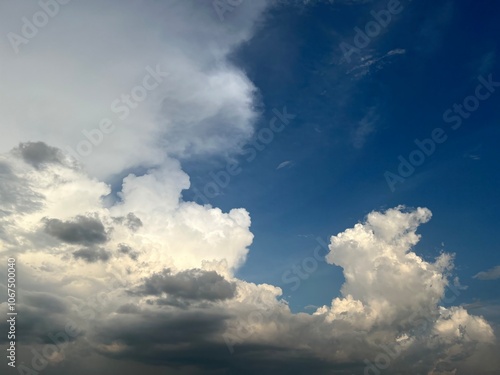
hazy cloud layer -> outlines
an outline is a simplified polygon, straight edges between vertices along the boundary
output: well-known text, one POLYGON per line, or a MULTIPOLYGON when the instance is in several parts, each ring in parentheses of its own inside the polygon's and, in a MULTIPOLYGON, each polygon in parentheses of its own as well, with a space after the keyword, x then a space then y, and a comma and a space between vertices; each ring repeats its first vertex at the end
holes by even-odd
MULTIPOLYGON (((3 76, 0 91, 0 108, 3 123, 12 130, 4 133, 0 141, 0 151, 6 152, 20 141, 42 141, 77 154, 79 143, 88 142, 80 158, 91 173, 105 177, 131 167, 159 165, 168 154, 183 157, 218 154, 237 149, 253 135, 253 123, 257 115, 254 106, 255 88, 242 71, 226 59, 234 48, 251 37, 254 24, 268 4, 265 0, 243 1, 232 12, 226 12, 222 23, 211 1, 207 2, 176 0, 143 3, 89 0, 84 2, 73 1, 59 7, 59 11, 27 44, 13 45, 4 37, 0 43, 3 70, 10 73, 3 76), (109 132, 98 136, 101 122, 109 132), (147 87, 145 99, 136 88, 147 87)), ((23 17, 29 19, 41 9, 37 2, 21 3, 9 1, 2 5, 2 13, 7 14, 0 26, 0 34, 16 33, 22 37, 23 17)), ((38 149, 38 143, 26 144, 21 151, 26 160, 39 164, 56 161, 57 155, 46 149, 38 149)))

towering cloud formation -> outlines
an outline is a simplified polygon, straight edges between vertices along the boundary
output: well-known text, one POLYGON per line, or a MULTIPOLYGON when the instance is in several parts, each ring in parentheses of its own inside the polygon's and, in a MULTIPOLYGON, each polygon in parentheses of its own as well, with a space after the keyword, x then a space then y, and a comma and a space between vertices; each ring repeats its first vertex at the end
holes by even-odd
POLYGON ((332 313, 339 312, 349 313, 349 306, 354 306, 352 318, 362 317, 362 322, 369 327, 378 324, 393 325, 396 321, 399 325, 409 318, 418 318, 429 314, 443 297, 448 283, 446 272, 452 268, 452 260, 449 254, 443 254, 433 263, 428 263, 410 250, 419 240, 419 236, 415 233, 418 226, 431 218, 431 211, 421 208, 411 212, 404 213, 401 206, 383 213, 373 212, 368 215, 366 222, 333 237, 327 257, 327 261, 343 268, 346 281, 342 288, 344 299, 336 298, 332 306, 332 313))
POLYGON ((45 358, 51 373, 58 374, 68 366, 78 366, 85 352, 101 358, 131 359, 145 366, 158 365, 180 368, 188 373, 213 370, 277 372, 313 368, 320 373, 343 368, 355 373, 372 373, 383 370, 416 372, 432 370, 437 374, 459 367, 463 361, 494 342, 493 330, 483 318, 471 315, 462 307, 440 308, 453 266, 451 255, 443 254, 434 262, 426 262, 411 250, 419 239, 416 229, 432 217, 428 209, 407 210, 402 207, 368 214, 366 221, 332 237, 327 261, 343 268, 345 279, 341 296, 312 314, 292 314, 281 295, 281 288, 269 285, 257 285, 235 278, 234 271, 243 264, 252 238, 249 215, 243 208, 224 213, 218 209, 180 200, 180 192, 189 186, 189 181, 177 162, 172 160, 142 176, 131 175, 125 178, 118 203, 106 206, 104 198, 110 191, 107 185, 90 177, 64 153, 43 143, 25 143, 0 157, 1 186, 9 188, 2 195, 0 210, 2 261, 15 254, 26 293, 21 294, 19 308, 26 312, 19 324, 24 328, 23 345, 33 345, 41 354, 51 337, 60 337, 69 321, 76 332, 60 349, 45 358), (28 156, 34 153, 48 156, 35 163, 28 156))
POLYGON ((341 290, 344 297, 333 299, 331 307, 320 308, 315 314, 325 314, 330 321, 341 320, 346 322, 355 330, 375 331, 385 342, 389 337, 391 342, 396 343, 398 355, 400 351, 412 352, 415 346, 422 346, 437 353, 442 350, 443 359, 446 359, 444 347, 463 346, 462 353, 466 352, 467 345, 473 342, 493 343, 494 339, 492 328, 480 317, 471 316, 461 307, 444 308, 439 306, 449 285, 450 272, 453 268, 453 257, 449 254, 444 253, 433 263, 427 262, 412 251, 412 247, 418 243, 420 236, 415 233, 419 225, 430 220, 432 214, 428 209, 420 208, 413 211, 405 211, 404 207, 400 206, 383 212, 373 212, 368 215, 365 223, 360 223, 342 233, 332 237, 327 261, 343 268, 346 281, 341 290))

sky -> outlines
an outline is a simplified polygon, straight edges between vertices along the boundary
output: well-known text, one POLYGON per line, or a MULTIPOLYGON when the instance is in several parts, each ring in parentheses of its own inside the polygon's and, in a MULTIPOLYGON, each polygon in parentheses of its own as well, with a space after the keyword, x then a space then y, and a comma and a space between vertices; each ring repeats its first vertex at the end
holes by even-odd
POLYGON ((498 338, 500 333, 500 254, 498 244, 500 174, 498 168, 500 73, 498 52, 500 4, 463 0, 217 0, 117 1, 41 0, 37 2, 4 1, 1 5, 0 40, 1 67, 0 84, 0 278, 0 346, 3 352, 2 374, 78 374, 352 374, 493 375, 500 371, 498 338))

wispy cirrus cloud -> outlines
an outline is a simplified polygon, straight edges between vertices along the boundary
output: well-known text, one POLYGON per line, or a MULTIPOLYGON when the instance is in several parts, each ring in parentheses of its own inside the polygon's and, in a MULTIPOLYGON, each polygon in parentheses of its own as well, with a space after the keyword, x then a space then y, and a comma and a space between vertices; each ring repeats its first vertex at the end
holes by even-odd
POLYGON ((391 50, 383 55, 375 56, 369 53, 359 58, 359 60, 355 66, 348 70, 347 74, 349 74, 356 78, 361 78, 369 74, 374 71, 377 71, 382 69, 387 65, 391 63, 390 58, 399 55, 404 55, 406 52, 406 50, 401 48, 391 50))
POLYGON ((283 168, 291 167, 293 165, 293 161, 289 160, 285 161, 284 161, 279 164, 276 168, 276 170, 279 170, 283 168))
POLYGON ((500 266, 496 266, 486 271, 482 271, 478 273, 473 277, 480 280, 493 280, 500 279, 500 266))
POLYGON ((370 135, 376 131, 376 127, 375 126, 379 118, 375 107, 371 107, 353 130, 351 136, 352 143, 354 147, 358 149, 362 148, 370 135))

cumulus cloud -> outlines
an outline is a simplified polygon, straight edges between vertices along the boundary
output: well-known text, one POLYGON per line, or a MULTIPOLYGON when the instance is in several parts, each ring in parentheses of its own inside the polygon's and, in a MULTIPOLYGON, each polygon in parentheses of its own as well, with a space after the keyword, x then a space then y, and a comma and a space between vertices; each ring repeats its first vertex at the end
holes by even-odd
MULTIPOLYGON (((218 209, 179 200, 181 191, 189 187, 189 180, 177 162, 165 163, 161 169, 153 170, 142 176, 129 175, 124 180, 119 202, 107 208, 103 199, 110 191, 110 187, 86 175, 83 170, 72 165, 59 163, 47 165, 42 172, 14 151, 0 157, 0 161, 9 172, 8 178, 12 191, 10 199, 2 199, 0 206, 1 218, 11 230, 3 238, 8 244, 5 250, 12 250, 18 253, 41 254, 46 251, 63 256, 70 254, 88 261, 107 260, 106 254, 134 253, 149 273, 162 272, 165 267, 181 270, 204 267, 206 262, 218 263, 229 275, 242 264, 247 254, 247 246, 252 242, 252 235, 249 231, 250 217, 244 209, 235 209, 226 214, 218 209), (37 204, 28 206, 16 203, 32 196, 37 204)), ((123 261, 114 266, 124 269, 123 261)), ((74 273, 84 275, 86 271, 74 273)), ((40 262, 49 263, 41 258, 40 262)))
POLYGON ((23 158, 18 149, 0 156, 0 162, 10 173, 14 196, 0 202, 1 219, 6 224, 2 238, 2 259, 13 253, 32 294, 20 295, 19 306, 27 314, 20 324, 24 329, 32 328, 22 341, 42 350, 52 335, 71 325, 76 333, 64 348, 65 360, 54 356, 49 373, 60 374, 62 363, 78 367, 87 352, 101 359, 132 360, 144 366, 162 366, 193 374, 214 371, 273 374, 314 369, 319 373, 344 370, 361 375, 366 369, 368 359, 375 367, 382 347, 391 349, 390 371, 433 372, 458 368, 478 351, 491 347, 494 340, 492 328, 482 317, 469 314, 465 307, 440 307, 452 270, 453 256, 444 253, 433 262, 425 261, 412 250, 419 240, 417 228, 432 217, 426 208, 410 210, 401 207, 369 214, 365 221, 332 237, 327 262, 343 268, 345 281, 340 294, 330 305, 317 308, 313 314, 292 313, 278 286, 250 283, 235 277, 235 271, 243 264, 252 240, 249 214, 239 208, 226 213, 218 209, 182 201, 180 194, 190 182, 176 161, 170 162, 141 176, 129 175, 124 180, 119 200, 110 206, 102 198, 110 192, 109 186, 90 177, 63 155, 60 161, 39 168, 23 158), (17 206, 15 212, 7 209, 25 192, 40 203, 23 211, 17 206), (49 311, 43 319, 35 317, 44 309, 49 311))
MULTIPOLYGON (((244 1, 221 22, 211 3, 179 0, 141 3, 93 0, 69 3, 16 54, 6 37, 0 43, 3 69, 9 72, 0 88, 2 121, 13 130, 2 135, 0 148, 0 261, 15 256, 19 276, 19 351, 27 355, 23 366, 33 366, 32 358, 46 358, 38 364, 46 374, 116 373, 193 374, 367 373, 367 366, 378 366, 381 350, 391 347, 390 372, 444 374, 463 368, 477 353, 493 347, 493 328, 481 317, 469 314, 463 306, 440 306, 453 268, 453 255, 443 254, 433 262, 422 259, 412 250, 419 240, 417 228, 432 217, 428 209, 407 210, 402 207, 369 214, 365 221, 332 237, 327 262, 343 269, 345 280, 340 296, 311 314, 292 313, 278 286, 247 282, 234 276, 245 262, 253 238, 250 215, 244 208, 221 209, 182 200, 182 191, 190 187, 189 176, 181 169, 181 159, 234 152, 252 136, 256 112, 253 83, 229 60, 232 52, 250 38, 269 1, 244 1), (137 166, 142 172, 127 174, 113 191, 107 180, 137 166), (131 95, 146 86, 150 87, 144 100, 129 102, 131 95), (84 140, 91 150, 87 156, 75 154, 84 140), (59 344, 56 352, 46 344, 59 344), (113 192, 117 200, 107 199, 113 192)), ((10 17, 0 24, 1 33, 20 32, 23 18, 38 12, 38 3, 7 2, 2 11, 10 17)), ((5 267, 0 267, 0 296, 7 295, 5 267)), ((395 50, 373 62, 366 60, 364 69, 404 50, 395 50)), ((362 138, 370 132, 366 125, 357 135, 362 138)), ((0 331, 7 332, 6 320, 0 322, 0 331)))
POLYGON ((416 230, 419 225, 428 221, 432 215, 429 210, 420 208, 410 213, 403 213, 399 207, 383 213, 374 212, 368 215, 366 222, 333 237, 330 247, 330 253, 326 256, 327 262, 343 267, 346 281, 342 288, 345 299, 335 299, 332 308, 332 313, 338 310, 341 314, 352 309, 354 319, 360 312, 364 324, 372 325, 378 323, 393 324, 395 320, 401 320, 420 309, 427 309, 420 314, 427 314, 429 307, 436 305, 442 296, 448 282, 445 273, 451 266, 452 259, 448 254, 444 254, 434 263, 425 262, 413 252, 409 251, 419 240, 416 230))
POLYGON ((470 343, 494 343, 493 330, 483 318, 469 315, 462 307, 446 308, 438 305, 445 295, 445 290, 449 283, 449 274, 453 267, 453 255, 443 253, 432 263, 422 259, 411 249, 418 243, 420 236, 415 232, 419 225, 430 220, 432 214, 428 209, 420 208, 408 211, 401 206, 384 212, 371 212, 364 223, 358 223, 352 228, 332 237, 327 262, 343 267, 345 282, 341 290, 343 296, 333 300, 331 306, 325 306, 317 310, 316 314, 325 315, 329 321, 343 320, 355 330, 364 330, 388 338, 411 357, 412 352, 421 353, 431 349, 434 353, 420 370, 450 361, 451 353, 459 347, 462 353, 469 353, 470 343))

